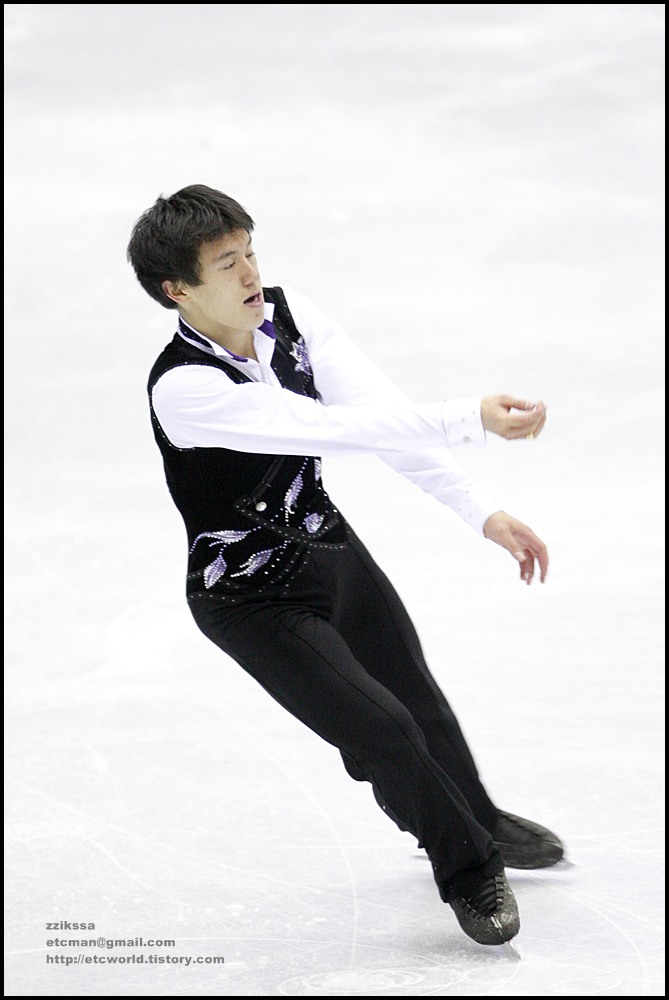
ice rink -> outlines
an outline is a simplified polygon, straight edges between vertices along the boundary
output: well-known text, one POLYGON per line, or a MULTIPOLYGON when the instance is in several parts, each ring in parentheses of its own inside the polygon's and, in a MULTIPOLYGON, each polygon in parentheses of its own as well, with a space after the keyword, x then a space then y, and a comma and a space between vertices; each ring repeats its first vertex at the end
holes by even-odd
POLYGON ((6 4, 6 728, 6 996, 663 996, 664 282, 664 4, 542 4, 170 5, 6 4), (490 794, 500 807, 547 824, 565 840, 568 860, 547 871, 508 872, 522 915, 517 947, 483 948, 466 937, 437 893, 426 856, 379 811, 368 786, 348 779, 336 750, 299 724, 197 630, 184 599, 186 532, 167 491, 148 416, 145 383, 152 362, 175 331, 175 317, 144 294, 124 257, 132 224, 157 197, 196 182, 221 188, 253 215, 263 284, 297 287, 337 320, 415 401, 508 392, 547 402, 549 423, 535 442, 489 439, 486 449, 459 449, 459 462, 548 543, 552 563, 546 585, 522 586, 513 559, 377 460, 355 456, 325 462, 328 491, 398 588, 417 626, 429 664, 461 721, 490 794), (60 922, 95 924, 91 930, 60 929, 60 922), (67 943, 100 938, 100 947, 67 943))

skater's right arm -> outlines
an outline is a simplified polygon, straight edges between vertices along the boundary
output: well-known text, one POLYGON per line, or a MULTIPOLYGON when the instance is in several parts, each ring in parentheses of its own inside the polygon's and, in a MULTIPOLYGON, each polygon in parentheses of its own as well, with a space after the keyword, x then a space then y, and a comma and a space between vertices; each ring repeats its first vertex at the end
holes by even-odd
POLYGON ((157 382, 151 395, 154 411, 168 439, 178 448, 219 447, 251 453, 327 456, 368 452, 404 452, 426 445, 450 447, 470 440, 460 429, 460 415, 469 408, 472 419, 476 417, 478 402, 458 400, 416 405, 406 400, 371 402, 356 406, 341 404, 323 405, 320 401, 262 382, 233 383, 221 370, 212 367, 190 364, 169 370, 157 382))

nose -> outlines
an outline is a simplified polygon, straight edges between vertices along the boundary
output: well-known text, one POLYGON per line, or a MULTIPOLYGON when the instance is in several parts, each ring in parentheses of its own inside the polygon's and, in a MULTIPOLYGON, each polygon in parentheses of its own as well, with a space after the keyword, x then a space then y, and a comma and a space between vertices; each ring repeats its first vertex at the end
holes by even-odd
POLYGON ((257 278, 259 272, 255 262, 255 257, 250 258, 244 258, 245 267, 243 272, 242 279, 245 285, 253 284, 257 278))

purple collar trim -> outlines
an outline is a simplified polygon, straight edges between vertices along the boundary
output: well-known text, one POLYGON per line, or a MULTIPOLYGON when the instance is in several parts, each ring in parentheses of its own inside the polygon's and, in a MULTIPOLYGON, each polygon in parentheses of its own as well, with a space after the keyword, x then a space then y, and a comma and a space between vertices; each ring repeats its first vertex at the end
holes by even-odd
POLYGON ((245 363, 249 361, 249 358, 242 356, 237 355, 225 348, 222 348, 226 353, 230 357, 236 361, 245 363))
POLYGON ((265 319, 261 325, 257 328, 265 334, 272 339, 276 340, 276 333, 273 324, 269 319, 265 319))
MULTIPOLYGON (((183 339, 215 356, 219 356, 212 346, 211 342, 192 328, 180 317, 178 324, 178 332, 183 339)), ((258 329, 271 339, 276 340, 276 333, 273 324, 269 319, 265 319, 258 329)), ((246 363, 250 360, 245 357, 237 355, 225 348, 222 348, 230 358, 242 363, 246 363)))

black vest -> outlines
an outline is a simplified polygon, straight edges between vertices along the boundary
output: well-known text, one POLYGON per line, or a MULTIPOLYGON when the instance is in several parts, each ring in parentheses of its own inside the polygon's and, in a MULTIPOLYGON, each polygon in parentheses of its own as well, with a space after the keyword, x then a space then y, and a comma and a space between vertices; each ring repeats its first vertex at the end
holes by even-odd
MULTIPOLYGON (((252 379, 220 357, 192 345, 177 333, 155 362, 148 380, 151 419, 156 440, 162 454, 168 489, 185 522, 188 538, 188 591, 233 596, 251 588, 256 591, 290 582, 307 550, 314 547, 343 547, 348 543, 344 521, 322 486, 319 458, 245 453, 220 447, 177 448, 168 440, 155 414, 151 400, 153 387, 163 374, 174 367, 191 364, 212 366, 224 372, 234 383, 248 382, 252 379)), ((275 304, 272 324, 277 337, 271 366, 283 388, 313 398, 317 397, 305 343, 294 323, 281 288, 263 289, 264 300, 275 304)))

